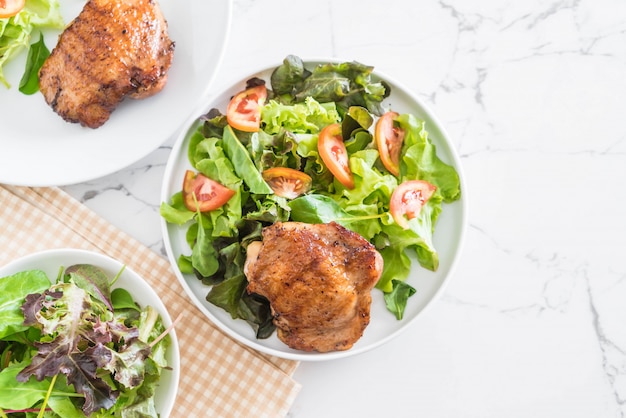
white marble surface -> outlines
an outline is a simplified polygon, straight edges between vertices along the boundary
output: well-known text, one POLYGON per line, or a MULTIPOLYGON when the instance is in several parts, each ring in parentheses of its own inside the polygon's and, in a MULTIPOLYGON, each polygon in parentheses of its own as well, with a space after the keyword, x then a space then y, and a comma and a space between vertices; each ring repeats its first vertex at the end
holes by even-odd
MULTIPOLYGON (((491 0, 362 0, 354 1, 234 0, 233 26, 215 88, 246 75, 250 67, 279 62, 286 54, 356 60, 372 65, 413 89, 435 111, 450 133, 463 162, 469 200, 469 229, 459 267, 444 295, 428 313, 392 342, 362 355, 334 362, 301 364, 294 377, 304 385, 289 415, 293 418, 344 417, 564 417, 626 417, 626 55, 626 3, 622 0, 501 1, 491 0)), ((127 169, 101 179, 63 188, 101 215, 162 254, 158 210, 161 180, 172 143, 171 139, 159 149, 127 169)))

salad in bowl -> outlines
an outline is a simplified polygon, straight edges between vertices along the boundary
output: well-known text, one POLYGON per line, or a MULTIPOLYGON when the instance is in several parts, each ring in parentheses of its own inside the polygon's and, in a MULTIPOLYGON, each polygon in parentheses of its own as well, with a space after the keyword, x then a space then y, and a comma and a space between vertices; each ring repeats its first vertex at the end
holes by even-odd
POLYGON ((177 391, 180 370, 178 344, 170 316, 158 296, 141 277, 117 261, 95 252, 72 249, 58 249, 31 254, 0 268, 0 417, 96 417, 113 416, 136 417, 168 417, 172 409, 177 391))

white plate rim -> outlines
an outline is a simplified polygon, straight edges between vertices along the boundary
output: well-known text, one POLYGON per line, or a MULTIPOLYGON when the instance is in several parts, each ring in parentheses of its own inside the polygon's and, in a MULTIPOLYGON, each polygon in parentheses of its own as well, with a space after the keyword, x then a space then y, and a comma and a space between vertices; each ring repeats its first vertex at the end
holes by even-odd
MULTIPOLYGON (((459 174, 462 194, 459 200, 451 204, 444 204, 443 212, 446 213, 446 206, 456 205, 459 212, 456 248, 447 273, 426 305, 413 318, 404 318, 404 323, 400 328, 375 342, 359 347, 358 342, 349 350, 324 353, 301 352, 289 349, 285 346, 285 351, 265 346, 257 341, 245 338, 214 315, 193 291, 186 279, 197 280, 195 277, 183 275, 177 267, 178 255, 174 253, 168 228, 173 227, 161 217, 160 222, 166 253, 177 278, 195 305, 217 326, 228 335, 239 342, 263 353, 291 360, 313 362, 339 359, 363 353, 381 346, 406 330, 419 319, 431 308, 444 292, 456 270, 463 248, 468 221, 467 206, 467 188, 461 160, 445 128, 427 104, 405 86, 386 74, 374 69, 373 76, 384 80, 397 90, 398 88, 413 101, 427 117, 430 122, 426 129, 432 139, 433 124, 441 136, 434 141, 439 155, 442 144, 449 150, 448 163, 453 165, 459 174)), ((172 192, 170 185, 178 159, 182 154, 186 160, 188 136, 196 127, 198 118, 212 108, 215 101, 229 92, 233 94, 245 86, 245 81, 250 78, 270 71, 283 62, 279 62, 259 69, 240 79, 234 84, 226 84, 219 89, 216 95, 211 96, 211 100, 198 108, 188 120, 176 139, 169 157, 164 174, 161 193, 161 202, 169 202, 172 192)), ((346 61, 333 58, 301 58, 307 67, 319 63, 340 63, 346 61)))

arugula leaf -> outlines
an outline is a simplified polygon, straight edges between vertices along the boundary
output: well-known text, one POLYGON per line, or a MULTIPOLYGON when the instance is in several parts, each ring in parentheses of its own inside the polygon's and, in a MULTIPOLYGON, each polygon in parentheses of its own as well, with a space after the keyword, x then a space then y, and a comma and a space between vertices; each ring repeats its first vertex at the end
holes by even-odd
POLYGON ((49 57, 50 53, 49 49, 45 45, 43 34, 41 32, 39 42, 34 43, 30 46, 27 58, 25 70, 19 85, 19 91, 26 95, 30 95, 39 91, 39 71, 47 58, 49 57))

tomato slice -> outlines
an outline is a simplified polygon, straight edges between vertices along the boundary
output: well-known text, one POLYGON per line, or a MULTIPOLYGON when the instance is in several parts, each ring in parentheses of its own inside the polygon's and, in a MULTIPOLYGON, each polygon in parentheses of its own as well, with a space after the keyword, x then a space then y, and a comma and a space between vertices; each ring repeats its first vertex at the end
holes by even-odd
POLYGON ((430 199, 436 190, 437 187, 426 181, 420 180, 410 180, 402 183, 396 188, 392 194, 390 201, 390 212, 396 223, 405 229, 408 229, 408 219, 412 219, 416 217, 425 203, 430 199))
POLYGON ((14 16, 22 10, 25 4, 25 0, 0 0, 0 18, 6 18, 14 16))
POLYGON ((294 199, 299 196, 307 192, 311 189, 312 181, 311 177, 307 174, 298 170, 285 167, 275 167, 263 171, 262 175, 263 179, 267 182, 276 195, 290 199, 294 199))
POLYGON ((381 160, 386 169, 392 174, 397 177, 399 174, 399 169, 400 155, 405 134, 405 130, 394 124, 394 120, 400 115, 396 112, 390 111, 382 115, 378 121, 375 128, 375 139, 381 160))
POLYGON ((206 212, 217 209, 224 205, 236 192, 211 179, 201 173, 195 174, 192 170, 187 170, 183 182, 183 198, 185 206, 192 211, 206 212))
POLYGON ((320 132, 318 140, 318 151, 324 163, 339 182, 349 189, 353 189, 355 185, 353 175, 349 167, 349 162, 348 155, 341 133, 341 126, 338 122, 327 126, 320 132))
POLYGON ((264 104, 267 97, 267 90, 265 85, 254 86, 239 93, 232 98, 227 107, 227 120, 230 126, 241 131, 248 132, 257 132, 260 128, 261 108, 264 104))

